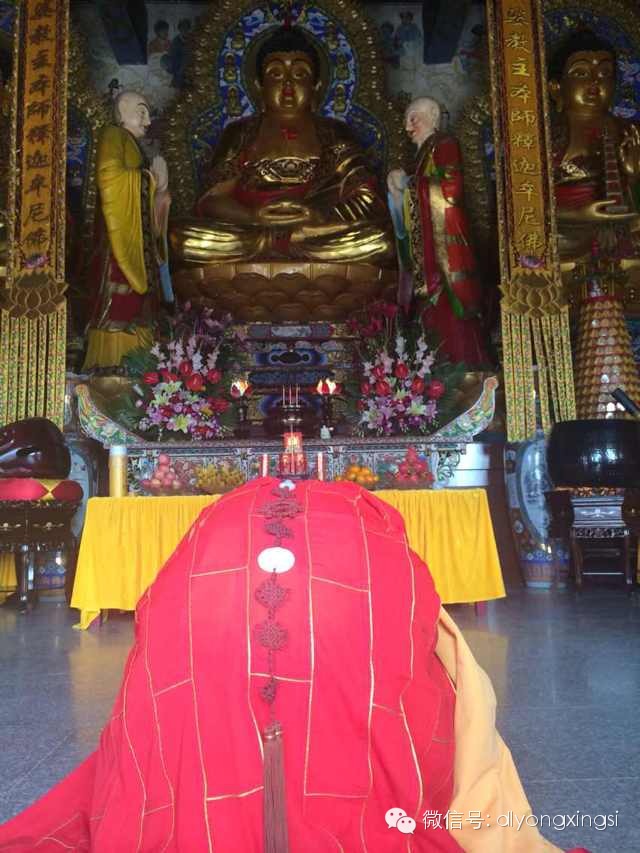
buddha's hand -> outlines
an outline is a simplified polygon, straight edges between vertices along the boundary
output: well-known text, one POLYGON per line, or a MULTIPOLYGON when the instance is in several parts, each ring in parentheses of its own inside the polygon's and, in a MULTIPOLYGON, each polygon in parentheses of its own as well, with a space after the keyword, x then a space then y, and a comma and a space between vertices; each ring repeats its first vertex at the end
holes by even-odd
POLYGON ((616 212, 609 209, 612 207, 620 204, 618 201, 612 199, 593 202, 581 208, 569 209, 558 208, 558 217, 560 221, 571 222, 608 222, 621 223, 630 222, 638 219, 638 213, 634 211, 626 212, 616 212))
POLYGON ((622 167, 628 176, 635 178, 640 178, 640 130, 637 124, 630 124, 626 129, 623 139, 619 147, 619 154, 622 167))
POLYGON ((299 202, 288 200, 279 200, 263 206, 257 212, 257 218, 259 223, 266 226, 277 227, 304 224, 309 224, 315 220, 314 211, 309 207, 299 202))

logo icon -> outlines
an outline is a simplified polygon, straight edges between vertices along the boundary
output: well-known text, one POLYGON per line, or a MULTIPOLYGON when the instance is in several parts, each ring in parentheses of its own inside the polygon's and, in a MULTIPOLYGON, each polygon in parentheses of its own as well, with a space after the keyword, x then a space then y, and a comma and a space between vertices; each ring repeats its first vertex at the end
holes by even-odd
POLYGON ((405 811, 397 807, 395 807, 386 811, 385 818, 388 828, 395 828, 403 834, 413 834, 416 828, 416 822, 413 818, 409 817, 405 811))

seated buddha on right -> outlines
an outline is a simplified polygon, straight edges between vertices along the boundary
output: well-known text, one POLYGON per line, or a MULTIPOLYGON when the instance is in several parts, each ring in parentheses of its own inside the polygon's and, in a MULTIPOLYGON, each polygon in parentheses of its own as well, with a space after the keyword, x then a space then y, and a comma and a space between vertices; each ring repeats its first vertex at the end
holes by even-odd
POLYGON ((558 223, 560 261, 567 270, 592 252, 596 246, 620 258, 640 258, 640 246, 636 245, 635 234, 640 228, 640 131, 637 125, 612 114, 616 84, 616 55, 612 46, 589 30, 580 30, 567 37, 553 52, 549 66, 549 89, 555 112, 552 117, 554 172, 558 223))

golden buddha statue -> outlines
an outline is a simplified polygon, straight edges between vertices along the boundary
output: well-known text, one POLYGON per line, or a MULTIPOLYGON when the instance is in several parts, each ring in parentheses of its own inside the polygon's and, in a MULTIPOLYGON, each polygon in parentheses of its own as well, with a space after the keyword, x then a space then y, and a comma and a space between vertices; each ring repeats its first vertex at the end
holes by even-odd
POLYGON ((176 257, 189 264, 204 265, 269 258, 322 262, 366 262, 383 263, 394 258, 394 245, 387 209, 365 155, 345 123, 316 115, 316 107, 322 86, 319 57, 313 44, 301 29, 282 27, 269 35, 256 51, 256 87, 261 99, 261 114, 234 122, 226 128, 213 156, 208 189, 196 204, 196 217, 175 222, 171 230, 171 245, 176 257))
POLYGON ((556 51, 550 66, 550 93, 559 115, 554 130, 554 170, 558 220, 560 260, 565 271, 572 271, 565 280, 572 287, 576 310, 576 328, 573 364, 577 414, 579 418, 606 418, 619 415, 611 396, 612 389, 621 388, 634 400, 640 392, 640 381, 624 316, 626 270, 640 267, 640 133, 636 125, 612 114, 616 80, 616 57, 612 46, 589 31, 583 30, 571 35, 556 51))
POLYGON ((554 52, 549 66, 549 90, 556 112, 553 128, 553 147, 560 258, 566 270, 591 253, 595 243, 609 251, 614 241, 618 244, 617 255, 640 256, 633 246, 632 233, 640 227, 640 134, 638 126, 611 113, 616 83, 616 56, 612 46, 588 30, 580 30, 568 37, 554 52), (627 247, 621 245, 620 230, 627 234, 627 247))

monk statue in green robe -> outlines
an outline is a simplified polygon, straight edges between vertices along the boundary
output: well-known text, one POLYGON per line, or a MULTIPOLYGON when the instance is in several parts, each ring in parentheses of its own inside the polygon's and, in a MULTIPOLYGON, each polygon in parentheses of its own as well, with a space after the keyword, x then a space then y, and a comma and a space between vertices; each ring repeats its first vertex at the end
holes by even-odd
POLYGON ((201 265, 267 258, 279 258, 326 262, 383 262, 394 258, 393 238, 385 203, 365 153, 345 123, 317 115, 316 108, 322 86, 319 57, 313 44, 300 28, 281 27, 265 40, 258 50, 256 63, 257 85, 261 101, 261 113, 227 125, 213 156, 207 189, 196 204, 195 217, 175 223, 169 239, 175 256, 188 263, 201 265))

